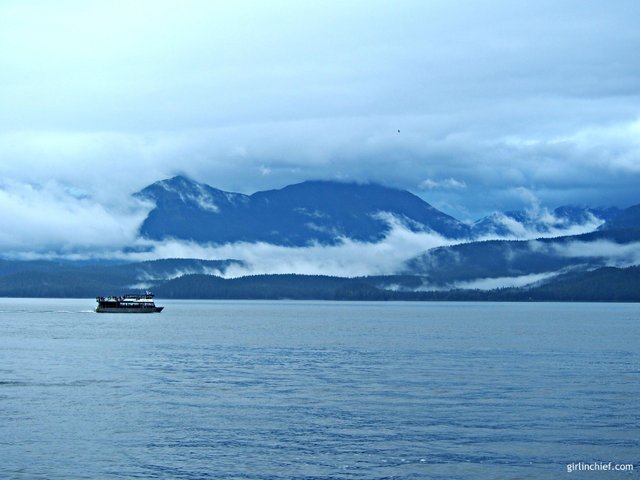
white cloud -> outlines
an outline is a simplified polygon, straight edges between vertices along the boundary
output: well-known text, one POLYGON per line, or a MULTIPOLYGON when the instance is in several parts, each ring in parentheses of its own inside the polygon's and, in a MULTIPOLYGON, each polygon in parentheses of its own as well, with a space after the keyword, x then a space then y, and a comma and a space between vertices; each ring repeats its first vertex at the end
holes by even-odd
POLYGON ((519 240, 531 240, 541 238, 554 238, 564 236, 578 235, 595 231, 599 227, 604 223, 604 220, 596 217, 592 214, 587 214, 583 223, 569 223, 567 219, 556 216, 546 208, 539 208, 535 213, 531 210, 526 212, 528 215, 522 222, 501 212, 496 212, 490 216, 496 227, 507 233, 499 233, 483 235, 479 240, 496 240, 500 239, 519 240))
POLYGON ((97 250, 106 249, 113 250, 134 243, 137 236, 137 229, 148 213, 149 206, 130 198, 123 201, 112 211, 89 197, 84 196, 53 181, 39 185, 35 185, 5 181, 0 184, 0 221, 3 226, 0 236, 0 247, 6 257, 32 251, 76 252, 81 250, 87 253, 97 250))
POLYGON ((408 189, 422 189, 425 200, 464 220, 474 220, 492 211, 513 209, 528 201, 519 194, 528 191, 546 205, 578 203, 627 206, 638 202, 637 186, 640 182, 639 119, 640 79, 638 66, 637 1, 595 2, 543 0, 529 3, 498 0, 482 6, 438 1, 300 2, 139 0, 134 3, 120 0, 43 0, 35 2, 0 2, 0 158, 0 176, 19 183, 49 185, 47 181, 78 188, 110 212, 132 192, 180 172, 224 190, 251 193, 310 179, 339 179, 380 182, 408 189))
POLYGON ((608 240, 598 240, 591 242, 576 241, 565 243, 558 243, 551 246, 552 250, 558 255, 573 258, 580 258, 584 257, 593 258, 601 258, 607 266, 626 267, 636 265, 640 265, 640 243, 619 244, 608 240))
POLYGON ((606 125, 588 126, 569 135, 552 139, 551 143, 558 145, 568 145, 575 150, 577 155, 581 155, 586 163, 594 163, 600 167, 604 166, 625 174, 640 174, 640 117, 628 122, 618 122, 612 125, 606 125))
POLYGON ((438 181, 430 179, 427 179, 420 183, 420 188, 425 190, 442 189, 457 189, 462 190, 467 188, 466 183, 462 181, 457 180, 451 177, 451 178, 446 179, 438 181))
MULTIPOLYGON (((390 230, 384 239, 376 243, 368 243, 342 238, 339 244, 327 246, 317 244, 305 247, 286 247, 261 242, 255 243, 240 242, 222 245, 213 245, 173 239, 158 241, 136 238, 136 229, 142 217, 134 215, 124 218, 105 211, 96 216, 95 206, 87 203, 85 215, 70 216, 70 222, 79 222, 92 216, 91 221, 82 225, 71 223, 69 227, 77 230, 80 235, 75 242, 68 243, 68 232, 44 231, 34 237, 34 241, 23 249, 16 246, 16 237, 0 237, 0 246, 5 242, 5 252, 8 257, 26 260, 60 258, 75 260, 105 258, 136 262, 166 258, 188 258, 208 260, 239 260, 244 264, 232 264, 223 273, 217 269, 192 271, 175 271, 175 276, 185 273, 208 273, 229 278, 255 274, 268 274, 289 273, 330 275, 351 277, 356 276, 394 274, 405 261, 431 248, 459 243, 433 233, 412 231, 400 220, 388 214, 379 215, 390 224, 390 230), (119 228, 118 232, 110 232, 109 228, 119 228), (122 220, 122 225, 115 224, 122 220)), ((59 214, 66 204, 60 203, 54 206, 55 214, 59 214)), ((152 278, 141 274, 140 285, 146 284, 152 278)))
POLYGON ((178 251, 182 254, 191 255, 208 255, 203 258, 231 258, 246 261, 246 266, 232 265, 225 273, 226 278, 263 273, 285 273, 318 274, 353 277, 354 276, 391 274, 396 272, 402 262, 430 248, 450 244, 449 240, 434 234, 412 232, 399 225, 395 225, 387 237, 380 242, 372 244, 345 239, 340 245, 330 246, 315 245, 308 247, 282 247, 263 243, 255 244, 233 244, 221 247, 208 248, 201 250, 193 245, 175 243, 159 247, 157 253, 164 255, 178 251))
POLYGON ((394 222, 388 235, 379 243, 365 243, 343 238, 340 244, 331 246, 315 245, 304 247, 286 247, 263 243, 236 243, 219 246, 198 244, 194 242, 171 240, 160 242, 139 240, 135 243, 142 249, 138 252, 118 253, 119 258, 131 261, 141 261, 162 258, 192 258, 213 260, 220 259, 233 259, 242 261, 246 265, 233 265, 226 269, 224 276, 229 278, 255 274, 267 274, 288 273, 332 275, 349 277, 366 275, 393 274, 404 261, 431 248, 451 244, 455 242, 435 234, 423 232, 412 232, 400 222, 394 222))
POLYGON ((559 272, 546 272, 544 273, 532 274, 510 277, 482 278, 461 282, 454 283, 454 288, 465 289, 491 290, 501 288, 517 288, 542 282, 550 279, 559 274, 559 272))

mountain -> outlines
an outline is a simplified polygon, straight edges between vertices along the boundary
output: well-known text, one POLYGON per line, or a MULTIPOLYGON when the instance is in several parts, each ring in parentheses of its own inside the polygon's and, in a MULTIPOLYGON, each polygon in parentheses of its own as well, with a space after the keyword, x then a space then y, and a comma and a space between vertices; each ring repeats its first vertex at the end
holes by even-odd
POLYGON ((532 282, 547 279, 566 272, 590 270, 613 264, 627 266, 640 263, 640 227, 614 230, 600 230, 584 234, 531 240, 503 240, 479 241, 432 249, 406 262, 400 273, 408 275, 417 275, 424 278, 426 284, 439 288, 471 288, 481 280, 496 279, 511 285, 515 279, 524 282, 529 278, 532 282))
POLYGON ((633 266, 628 268, 604 267, 584 272, 570 272, 559 276, 526 292, 526 298, 530 299, 550 301, 597 301, 620 302, 640 302, 640 266, 633 266))
POLYGON ((503 212, 496 212, 475 222, 472 227, 473 238, 500 237, 505 238, 528 238, 544 236, 555 236, 584 233, 594 230, 604 223, 613 219, 621 212, 617 207, 599 208, 592 208, 584 206, 561 206, 550 212, 546 209, 540 209, 533 211, 524 210, 503 212))
POLYGON ((204 243, 221 244, 237 242, 264 242, 283 246, 333 245, 347 239, 365 242, 376 242, 384 238, 391 230, 393 222, 401 222, 412 231, 433 232, 448 238, 461 239, 471 235, 467 225, 436 209, 418 197, 408 192, 375 184, 363 184, 326 181, 309 181, 275 190, 259 192, 249 196, 237 193, 225 192, 180 176, 151 184, 134 195, 138 198, 153 202, 155 206, 141 226, 140 233, 143 237, 156 240, 174 238, 204 243))
POLYGON ((0 261, 0 297, 93 297, 99 294, 106 295, 131 291, 138 291, 152 288, 178 277, 193 274, 223 274, 231 265, 242 265, 240 261, 228 260, 164 259, 160 260, 131 263, 109 264, 84 262, 14 261, 4 260, 0 261))
POLYGON ((527 212, 509 212, 488 217, 476 223, 472 229, 475 236, 495 236, 525 238, 538 232, 538 238, 526 240, 504 239, 471 242, 431 249, 407 261, 397 273, 419 276, 424 279, 426 288, 448 289, 465 288, 489 288, 551 283, 564 275, 575 274, 609 266, 625 267, 640 264, 640 204, 622 211, 616 208, 559 207, 549 214, 534 216, 527 212), (558 232, 580 231, 585 229, 592 230, 587 233, 559 236, 558 232))
POLYGON ((609 220, 600 227, 601 230, 635 229, 640 228, 640 204, 638 205, 632 206, 622 211, 613 218, 609 220))
MULTIPOLYGON (((194 299, 266 299, 363 300, 464 301, 573 301, 640 302, 640 266, 626 268, 604 267, 586 271, 572 271, 560 275, 543 284, 519 288, 424 290, 423 278, 415 276, 382 276, 349 278, 318 275, 259 275, 227 279, 205 273, 189 273, 173 278, 166 278, 155 283, 154 291, 159 298, 194 299)), ((120 283, 133 280, 127 275, 137 270, 143 264, 125 264, 117 267, 121 275, 104 275, 105 271, 96 271, 85 267, 75 270, 58 265, 59 271, 51 264, 43 271, 21 271, 4 277, 0 274, 0 296, 47 297, 68 297, 87 298, 87 309, 95 305, 91 298, 98 292, 103 294, 118 293, 130 291, 120 283)), ((145 269, 163 268, 175 264, 189 264, 192 260, 169 260, 163 265, 143 261, 145 269)))
MULTIPOLYGON (((458 241, 453 245, 430 249, 398 266, 391 276, 345 278, 316 275, 262 275, 224 279, 241 271, 250 271, 255 265, 236 260, 169 259, 132 263, 104 260, 64 261, 20 261, 0 259, 0 296, 49 297, 86 297, 151 289, 164 298, 276 298, 366 300, 592 300, 608 301, 637 298, 640 257, 640 204, 624 210, 563 206, 553 211, 496 213, 469 226, 441 212, 409 192, 373 184, 311 181, 249 195, 227 192, 179 176, 150 185, 134 195, 154 205, 140 229, 141 236, 156 240, 173 238, 213 244, 266 242, 283 246, 335 245, 348 239, 363 242, 379 242, 398 224, 415 232, 432 232, 458 241), (557 236, 562 232, 586 231, 590 233, 557 236), (511 239, 473 240, 503 236, 511 239)), ((152 252, 144 242, 121 250, 125 253, 152 252)))

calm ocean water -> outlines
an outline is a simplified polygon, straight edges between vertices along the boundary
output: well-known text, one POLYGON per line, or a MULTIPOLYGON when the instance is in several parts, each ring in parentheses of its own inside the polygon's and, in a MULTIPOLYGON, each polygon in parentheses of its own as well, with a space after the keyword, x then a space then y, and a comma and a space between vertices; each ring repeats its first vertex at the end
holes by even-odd
POLYGON ((124 479, 135 478, 184 479, 411 479, 640 478, 640 305, 616 304, 377 303, 157 301, 167 308, 159 315, 95 314, 93 300, 0 299, 0 479, 124 479), (575 462, 634 463, 634 472, 567 472, 567 464, 575 462))

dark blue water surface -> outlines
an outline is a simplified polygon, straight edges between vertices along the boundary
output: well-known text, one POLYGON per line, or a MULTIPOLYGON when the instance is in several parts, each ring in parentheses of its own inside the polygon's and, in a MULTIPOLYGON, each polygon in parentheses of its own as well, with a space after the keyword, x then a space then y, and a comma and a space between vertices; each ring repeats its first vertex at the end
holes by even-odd
POLYGON ((640 304, 610 304, 376 303, 157 301, 167 308, 159 315, 94 314, 92 300, 0 299, 0 479, 152 478, 199 479, 315 479, 638 478, 640 454, 640 304), (566 472, 568 462, 635 463, 634 472, 566 472))

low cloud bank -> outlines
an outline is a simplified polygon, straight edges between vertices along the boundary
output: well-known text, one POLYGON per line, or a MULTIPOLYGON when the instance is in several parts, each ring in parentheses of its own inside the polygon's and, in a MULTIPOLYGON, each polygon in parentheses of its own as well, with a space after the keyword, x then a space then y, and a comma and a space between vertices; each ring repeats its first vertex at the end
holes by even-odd
POLYGON ((464 289, 492 290, 500 288, 517 288, 535 284, 548 280, 558 275, 561 272, 546 272, 544 273, 532 274, 510 277, 488 278, 480 278, 469 281, 458 282, 453 285, 453 288, 464 289))
POLYGON ((51 180, 43 184, 32 184, 5 180, 0 183, 0 208, 3 226, 0 236, 0 247, 6 257, 24 258, 54 256, 65 256, 69 254, 90 256, 102 251, 107 252, 135 242, 138 234, 138 228, 152 207, 130 197, 123 199, 116 205, 106 205, 98 202, 82 191, 51 180))
MULTIPOLYGON (((5 250, 5 257, 23 260, 50 259, 84 260, 93 259, 109 259, 134 262, 170 258, 184 258, 208 260, 239 260, 222 271, 218 270, 177 273, 170 278, 189 273, 209 273, 229 278, 258 274, 318 274, 350 277, 355 276, 392 274, 408 259, 432 248, 460 243, 434 233, 410 230, 401 220, 386 214, 381 216, 391 227, 384 239, 376 243, 367 243, 341 237, 339 244, 329 246, 317 244, 303 247, 280 246, 261 242, 253 243, 239 242, 222 245, 202 244, 197 242, 174 239, 155 241, 137 237, 137 230, 145 215, 144 205, 137 204, 130 211, 118 212, 117 216, 86 199, 77 204, 72 203, 73 198, 66 194, 52 204, 49 211, 43 212, 27 208, 23 213, 33 215, 32 221, 20 223, 24 229, 24 245, 14 231, 0 238, 0 244, 5 250), (69 214, 68 224, 58 228, 60 220, 52 221, 52 216, 69 214)), ((153 278, 139 278, 143 283, 153 278)), ((0 196, 0 206, 4 197, 0 196)))
POLYGON ((544 207, 541 207, 536 199, 530 208, 524 210, 522 217, 517 218, 501 212, 496 212, 487 218, 491 221, 493 232, 487 233, 481 236, 480 240, 493 240, 500 239, 527 240, 539 238, 551 238, 584 234, 594 231, 606 221, 589 212, 585 212, 582 221, 572 221, 567 218, 558 215, 544 207))
MULTIPOLYGON (((640 242, 621 244, 606 240, 599 240, 592 242, 583 242, 577 241, 564 244, 545 244, 533 241, 529 243, 531 249, 535 251, 542 249, 551 254, 569 258, 599 260, 601 265, 622 268, 640 265, 640 242)), ((489 290, 499 288, 522 287, 543 282, 567 271, 565 269, 555 272, 547 272, 510 277, 488 278, 480 278, 468 281, 458 282, 453 285, 454 288, 489 290)))
POLYGON ((625 244, 621 244, 606 240, 600 240, 592 242, 586 242, 576 241, 565 244, 556 244, 552 245, 552 251, 558 255, 571 258, 601 258, 607 266, 619 267, 622 268, 640 264, 640 242, 625 244))
POLYGON ((236 243, 219 246, 207 245, 175 240, 160 242, 140 242, 151 248, 146 251, 122 254, 121 259, 136 261, 162 258, 234 259, 244 263, 229 266, 221 275, 228 278, 259 274, 282 274, 287 273, 329 275, 349 277, 358 276, 394 274, 404 261, 431 248, 453 244, 454 241, 432 233, 411 231, 396 221, 387 236, 379 243, 364 243, 345 238, 338 245, 326 246, 317 244, 305 247, 288 247, 262 243, 236 243))

